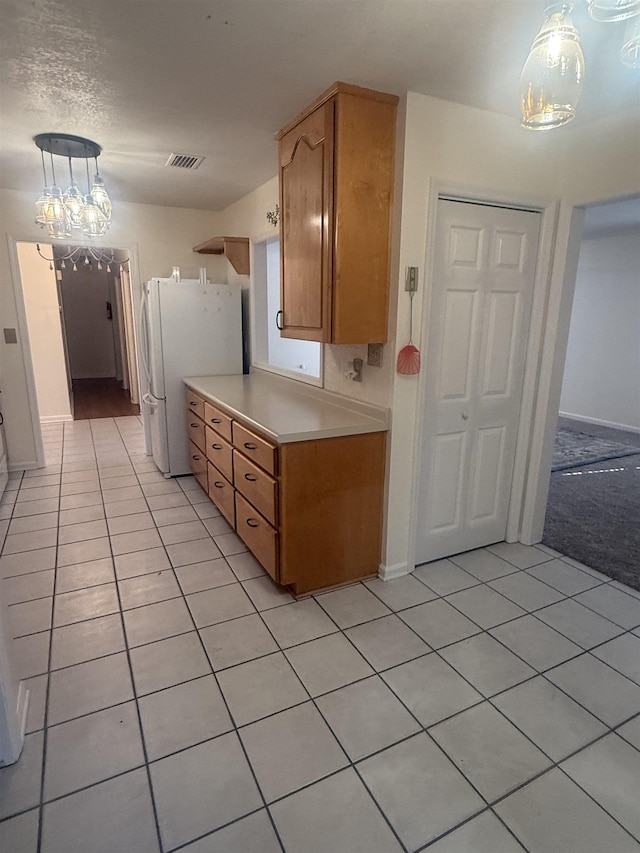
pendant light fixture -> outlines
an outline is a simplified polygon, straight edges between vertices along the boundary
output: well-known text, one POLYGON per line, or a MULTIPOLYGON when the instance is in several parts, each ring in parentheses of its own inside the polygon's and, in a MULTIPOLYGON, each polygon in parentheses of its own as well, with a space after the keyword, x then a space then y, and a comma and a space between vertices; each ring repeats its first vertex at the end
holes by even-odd
POLYGON ((104 235, 111 223, 112 204, 97 165, 97 159, 103 149, 96 143, 83 137, 56 133, 44 133, 34 137, 35 144, 41 150, 44 181, 44 189, 36 204, 35 222, 47 230, 49 237, 56 239, 71 237, 74 231, 80 231, 91 238, 104 235), (56 182, 54 155, 68 160, 69 176, 69 185, 64 194, 56 182), (85 159, 88 192, 84 195, 74 179, 72 159, 85 159), (52 184, 48 185, 47 171, 45 163, 45 152, 49 155, 52 184), (92 183, 89 174, 89 159, 95 159, 96 173, 92 183))
POLYGON ((570 16, 572 5, 567 3, 558 3, 546 8, 543 25, 534 40, 521 74, 520 83, 522 127, 535 130, 546 130, 562 126, 573 119, 581 92, 584 74, 584 59, 577 31, 573 25, 570 16))
POLYGON ((592 19, 599 22, 615 22, 629 19, 640 14, 640 0, 588 0, 589 13, 592 19))
POLYGON ((622 47, 620 51, 620 59, 623 64, 634 69, 640 69, 640 14, 630 19, 627 23, 622 47))

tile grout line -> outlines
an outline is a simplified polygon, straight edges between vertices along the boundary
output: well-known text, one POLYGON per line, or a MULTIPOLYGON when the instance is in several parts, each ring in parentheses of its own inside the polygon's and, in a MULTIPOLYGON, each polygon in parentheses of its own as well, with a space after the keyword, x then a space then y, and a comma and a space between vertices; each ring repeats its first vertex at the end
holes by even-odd
MULTIPOLYGON (((261 616, 261 621, 266 625, 268 631, 269 630, 268 625, 265 624, 267 623, 264 623, 264 619, 262 617, 262 612, 264 612, 265 611, 257 610, 257 606, 256 608, 256 612, 261 616)), ((276 640, 276 643, 281 652, 284 654, 285 659, 286 659, 286 655, 285 651, 276 640)), ((344 634, 351 643, 349 636, 348 638, 345 632, 345 629, 341 629, 338 627, 339 632, 344 634)), ((481 629, 481 633, 486 633, 488 634, 489 629, 481 629)), ((196 626, 195 627, 195 629, 199 636, 201 629, 196 626)), ((380 677, 380 673, 376 670, 374 670, 374 672, 375 676, 380 677)), ((425 655, 427 655, 431 653, 431 647, 427 644, 427 648, 430 649, 430 651, 426 652, 425 655)), ((182 597, 186 599, 186 592, 185 594, 183 589, 182 593, 182 597)), ((486 697, 483 697, 483 700, 480 701, 489 701, 491 700, 486 697)), ((359 649, 358 650, 356 646, 356 650, 362 657, 362 654, 359 649)), ((397 611, 390 611, 395 615, 397 615, 397 611)), ((334 735, 335 738, 335 734, 333 731, 329 725, 329 727, 330 730, 334 735)), ((175 568, 172 567, 172 571, 174 572, 174 577, 175 575, 175 568)), ((625 635, 627 633, 630 633, 630 630, 626 631, 624 631, 625 635)), ((313 700, 315 705, 315 701, 312 696, 311 698, 312 702, 313 700)), ((583 650, 583 653, 588 653, 588 651, 583 650)), ((205 647, 205 655, 206 653, 208 658, 208 655, 205 647)), ((437 596, 440 598, 444 598, 444 596, 437 596)), ((331 614, 328 614, 330 619, 333 618, 329 615, 331 614)), ((426 731, 424 728, 424 727, 421 726, 422 729, 426 731)), ((377 803, 374 797, 374 803, 375 801, 377 806, 377 803)), ((432 843, 434 842, 429 842, 429 846, 432 843)), ((607 736, 605 735, 607 734, 603 735, 601 736, 603 737, 607 736)), ((238 728, 236 725, 236 730, 238 730, 238 728)), ((489 582, 483 582, 486 584, 489 582)), ((508 647, 506 646, 504 647, 508 649, 508 647)), ((370 677, 374 677, 372 676, 367 676, 370 677)), ((116 582, 117 584, 117 580, 116 578, 116 582)), ((190 613, 190 609, 189 607, 189 611, 190 613)), ((388 614, 386 615, 390 615, 392 614, 388 614)), ((449 666, 448 662, 446 662, 449 666)), ((214 674, 215 676, 215 672, 214 670, 214 674)), ((337 688, 335 689, 339 689, 341 688, 337 688)), ((512 688, 508 688, 506 689, 510 689, 512 688)), ((223 693, 223 697, 224 699, 224 695, 223 693)), ((496 694, 494 695, 498 695, 500 694, 496 694)), ((277 712, 275 713, 279 713, 281 712, 277 712)), ((442 722, 444 721, 440 721, 438 722, 442 722)), ((623 724, 619 724, 617 725, 621 725, 623 724)), ((214 589, 217 588, 216 586, 214 589)), ((436 651, 437 653, 437 650, 433 650, 436 651)), ((418 580, 420 580, 419 577, 418 580)), ((376 594, 374 593, 373 593, 374 595, 376 594)), ((511 651, 510 648, 509 651, 511 651)), ((512 654, 514 654, 513 651, 512 654)), ((454 766, 456 766, 455 763, 454 766)), ((179 585, 179 580, 178 583, 179 585)), ((193 616, 192 619, 193 621, 193 616)), ((242 617, 237 617, 240 618, 242 617)), ((522 617, 517 617, 520 618, 522 617)), ((216 623, 219 624, 221 623, 216 623)), ((205 627, 207 626, 202 626, 205 627)), ((406 626, 409 627, 411 626, 406 626)), ((329 691, 332 692, 334 691, 329 691)), ((476 703, 479 704, 481 703, 476 703)), ((142 732, 142 727, 141 730, 142 732)), ((315 783, 310 783, 313 784, 315 783)), ((513 792, 508 792, 511 793, 513 792)), ((216 831, 215 829, 214 832, 216 831)), ((213 538, 212 536, 211 538, 213 538)), ((370 589, 369 591, 371 591, 370 589)), ((494 591, 496 591, 495 589, 494 591)), ((170 598, 169 600, 171 600, 170 598)), ((143 606, 142 604, 141 606, 143 606)), ((270 607, 269 609, 271 609, 270 607)), ((599 613, 598 615, 600 615, 599 613)), ((604 616, 603 618, 605 618, 604 616)), ((194 624, 195 625, 195 621, 194 624)), ((406 624, 405 622, 404 624, 406 624)), ((546 624, 545 622, 544 624, 546 624)), ((547 627, 549 627, 548 625, 547 627)), ((413 630, 412 628, 411 630, 413 630)), ((414 633, 416 633, 415 631, 414 633)), ((561 633, 560 631, 559 633, 561 633)), ((419 636, 418 634, 417 636, 419 636)), ((491 636, 490 634, 489 636, 491 636)), ((496 639, 495 637, 494 639, 496 639)), ((310 640, 309 642, 311 642, 310 640)), ((498 642, 500 642, 499 640, 498 642)), ((607 642, 606 640, 605 642, 607 642)), ((502 645, 504 645, 503 643, 502 645)), ((538 674, 540 674, 539 672, 538 674)), ((324 693, 323 695, 325 695, 324 693)), ((576 701, 575 699, 574 701, 576 701)), ((474 705, 473 707, 475 707, 474 705)), ((465 710, 467 710, 466 708, 465 710)), ((411 713, 410 711, 409 713, 411 713)), ((263 717, 262 719, 264 719, 263 717)), ((509 722, 511 722, 510 720, 509 722)), ((579 749, 578 751, 580 751, 579 749)), ((369 757, 368 755, 367 757, 369 757)), ((564 758, 563 760, 565 760, 564 758)), ((128 770, 127 772, 129 772, 128 770)), ((339 772, 338 770, 337 772, 339 772)), ((326 778, 325 776, 324 778, 326 778)), ((529 781, 531 781, 530 779, 529 781)), ((289 796, 288 794, 287 796, 289 796)), ((207 834, 209 834, 208 832, 207 834)), ((188 843, 190 843, 189 841, 188 843)), ((253 605, 253 602, 252 603, 253 605)), ((255 608, 255 605, 254 606, 255 608)), ((324 611, 324 608, 323 609, 324 611)), ((465 615, 466 617, 466 614, 465 615)), ((352 644, 353 646, 353 643, 352 644)), ((51 652, 51 649, 50 650, 51 652)), ((365 659, 366 661, 366 658, 365 659)), ((324 720, 324 717, 323 718, 324 720)), ((325 721, 326 723, 326 720, 325 721)), ((533 741, 532 742, 533 744, 533 741)), ((250 765, 250 762, 249 763, 250 765)), ((267 807, 268 809, 268 806, 267 807)))
MULTIPOLYGON (((197 637, 201 648, 207 661, 218 690, 226 709, 227 713, 232 724, 236 739, 243 753, 260 797, 267 812, 277 839, 283 852, 285 849, 274 821, 268 809, 266 801, 261 788, 258 782, 255 772, 246 752, 245 748, 237 728, 234 717, 229 706, 225 695, 221 687, 215 671, 211 662, 194 617, 184 594, 183 598, 197 637)), ((168 551, 163 541, 162 546, 165 552, 171 568, 170 569, 179 589, 181 589, 181 587, 168 551)), ((153 785, 148 757, 145 746, 145 758, 147 762, 147 770, 150 788, 151 788, 152 799, 155 804, 155 797, 153 791, 153 785)), ((156 813, 156 820, 158 828, 158 837, 161 851, 165 850, 162 839, 156 813)), ((133 671, 131 668, 131 675, 134 692, 137 698, 137 690, 133 676, 133 671)), ((141 716, 139 722, 140 722, 141 736, 144 738, 141 716)), ((126 636, 126 629, 123 623, 123 629, 125 632, 125 641, 128 647, 128 639, 126 636)), ((147 496, 143 491, 145 501, 149 507, 147 496)), ((180 485, 181 491, 185 492, 180 485)), ((156 524, 156 531, 158 529, 156 524)))

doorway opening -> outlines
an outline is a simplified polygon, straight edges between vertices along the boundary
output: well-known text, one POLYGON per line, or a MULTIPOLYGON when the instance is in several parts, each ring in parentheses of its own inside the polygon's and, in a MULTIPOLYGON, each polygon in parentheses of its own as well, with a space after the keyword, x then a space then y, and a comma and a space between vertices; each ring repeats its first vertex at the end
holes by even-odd
POLYGON ((23 296, 40 425, 92 418, 115 417, 140 414, 132 291, 127 249, 94 249, 78 246, 17 242, 16 247, 23 296))
POLYGON ((637 524, 640 489, 640 386, 637 381, 640 362, 640 197, 591 206, 585 213, 560 402, 560 410, 542 543, 592 568, 640 590, 640 531, 637 524))

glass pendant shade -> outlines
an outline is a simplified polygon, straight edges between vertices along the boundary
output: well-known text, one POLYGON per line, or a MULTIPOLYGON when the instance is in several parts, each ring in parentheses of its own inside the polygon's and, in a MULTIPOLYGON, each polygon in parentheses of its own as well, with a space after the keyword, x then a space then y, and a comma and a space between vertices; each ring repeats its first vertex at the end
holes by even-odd
POLYGON ((91 194, 85 195, 85 202, 82 214, 82 220, 81 229, 84 234, 90 237, 101 236, 105 234, 108 226, 108 222, 104 214, 96 204, 91 194))
POLYGON ((622 47, 620 51, 620 59, 623 64, 634 69, 640 69, 640 16, 637 16, 628 21, 626 28, 622 47))
POLYGON ((529 129, 544 130, 562 126, 573 119, 581 92, 584 74, 584 59, 577 31, 574 27, 569 16, 572 6, 568 4, 556 4, 546 9, 544 22, 534 41, 522 71, 520 82, 522 126, 529 129))
POLYGON ((95 203, 102 212, 109 223, 110 223, 112 207, 111 201, 104 184, 102 177, 98 174, 94 178, 93 184, 91 190, 91 194, 95 203))
POLYGON ((65 206, 60 188, 54 185, 50 190, 50 197, 47 204, 44 207, 44 224, 46 225, 50 237, 59 238, 71 236, 71 231, 65 206))
POLYGON ((84 197, 78 186, 73 182, 63 197, 65 206, 71 227, 77 229, 81 228, 81 217, 84 206, 84 197))
POLYGON ((40 197, 36 203, 36 209, 35 222, 44 227, 46 223, 46 210, 51 199, 51 194, 49 189, 45 187, 40 197))
POLYGON ((599 22, 614 22, 628 19, 640 14, 640 0, 588 0, 589 13, 592 19, 599 22))

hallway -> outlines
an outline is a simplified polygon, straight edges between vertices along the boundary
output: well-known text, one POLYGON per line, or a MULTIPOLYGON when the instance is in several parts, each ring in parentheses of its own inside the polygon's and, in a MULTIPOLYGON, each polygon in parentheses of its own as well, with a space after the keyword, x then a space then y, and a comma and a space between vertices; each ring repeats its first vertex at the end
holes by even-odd
POLYGON ((47 468, 13 475, 0 505, 2 590, 9 599, 20 671, 32 692, 26 746, 18 764, 0 770, 0 850, 12 853, 277 853, 396 853, 429 849, 430 853, 540 852, 627 853, 640 850, 640 596, 624 586, 545 547, 501 544, 418 567, 414 574, 385 583, 377 579, 296 601, 266 575, 191 477, 166 481, 146 455, 139 417, 79 421, 45 428, 47 468))

